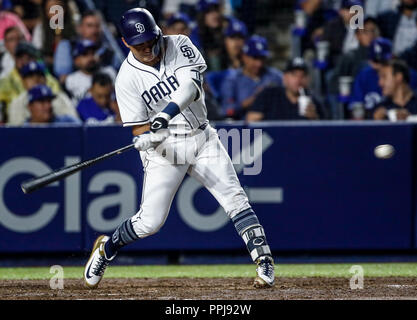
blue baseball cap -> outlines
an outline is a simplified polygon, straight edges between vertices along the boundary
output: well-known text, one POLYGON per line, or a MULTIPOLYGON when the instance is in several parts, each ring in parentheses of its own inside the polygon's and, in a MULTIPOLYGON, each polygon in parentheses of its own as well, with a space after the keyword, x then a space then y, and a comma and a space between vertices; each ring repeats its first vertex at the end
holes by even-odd
POLYGON ((190 17, 186 14, 181 12, 178 12, 174 14, 166 21, 167 26, 170 26, 177 22, 182 22, 188 26, 190 25, 191 21, 190 17))
POLYGON ((33 61, 26 64, 19 70, 22 77, 25 77, 32 74, 38 74, 45 75, 45 68, 43 64, 38 62, 33 61))
POLYGON ((264 58, 268 56, 269 56, 269 54, 267 40, 263 37, 257 35, 253 35, 248 39, 247 40, 243 48, 243 53, 249 56, 254 57, 259 57, 264 58))
POLYGON ((373 61, 379 63, 384 62, 389 60, 393 57, 392 50, 392 42, 389 40, 385 38, 379 37, 372 42, 369 48, 368 54, 368 58, 373 61))
POLYGON ((233 18, 231 18, 225 31, 224 34, 226 37, 239 36, 246 38, 248 34, 248 31, 246 25, 241 21, 237 19, 233 18))
POLYGON ((56 97, 48 86, 44 85, 38 85, 28 90, 28 95, 29 103, 31 103, 35 101, 44 100, 51 100, 55 98, 56 97))
POLYGON ((204 12, 208 11, 212 8, 220 7, 220 3, 219 0, 200 0, 197 4, 197 11, 200 12, 204 12))
POLYGON ((73 57, 77 57, 86 53, 87 51, 91 49, 95 50, 99 48, 98 47, 96 43, 90 40, 84 39, 85 40, 80 40, 75 43, 72 53, 73 55, 73 57))
POLYGON ((342 0, 341 7, 342 8, 351 8, 353 6, 358 5, 362 7, 363 7, 363 1, 359 0, 342 0))

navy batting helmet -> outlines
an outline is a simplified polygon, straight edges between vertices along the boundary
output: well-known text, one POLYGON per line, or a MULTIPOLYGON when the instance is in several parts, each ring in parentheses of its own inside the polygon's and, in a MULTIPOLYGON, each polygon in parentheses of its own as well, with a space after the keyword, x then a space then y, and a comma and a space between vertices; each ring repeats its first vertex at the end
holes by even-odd
POLYGON ((134 8, 125 12, 121 17, 120 22, 121 32, 126 42, 130 45, 138 45, 151 40, 161 37, 162 33, 160 29, 157 25, 153 17, 149 11, 145 9, 141 8, 134 8))

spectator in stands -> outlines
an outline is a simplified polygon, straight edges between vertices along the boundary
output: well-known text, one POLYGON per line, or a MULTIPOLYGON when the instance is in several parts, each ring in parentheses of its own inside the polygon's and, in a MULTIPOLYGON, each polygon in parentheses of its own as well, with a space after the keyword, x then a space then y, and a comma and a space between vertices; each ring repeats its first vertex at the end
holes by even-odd
POLYGON ((376 106, 372 117, 376 120, 386 120, 388 119, 392 121, 405 120, 411 115, 417 115, 417 96, 410 87, 410 73, 407 65, 403 61, 394 59, 383 65, 379 71, 379 85, 381 86, 384 100, 376 106))
MULTIPOLYGON (((19 72, 22 68, 25 65, 32 61, 35 61, 39 59, 39 54, 38 50, 29 43, 22 42, 18 44, 15 54, 15 66, 11 72, 4 78, 0 80, 0 102, 2 102, 6 108, 6 112, 7 114, 7 109, 11 101, 18 96, 25 90, 22 78, 19 72)), ((59 83, 50 73, 46 73, 46 82, 48 86, 52 88, 54 92, 58 92, 60 89, 59 83)))
POLYGON ((4 46, 6 50, 0 53, 0 79, 5 77, 13 70, 15 63, 15 55, 16 49, 19 43, 23 40, 23 36, 19 28, 15 26, 13 26, 6 29, 4 35, 4 46))
POLYGON ((386 12, 386 11, 393 10, 395 1, 391 0, 366 0, 365 3, 365 11, 367 16, 375 18, 379 15, 386 12))
POLYGON ((246 118, 247 122, 252 122, 264 120, 316 120, 324 116, 323 110, 317 99, 307 96, 308 92, 309 82, 308 68, 304 60, 298 57, 289 61, 284 71, 283 81, 284 87, 272 87, 266 88, 263 92, 259 94, 254 103, 248 111, 246 118))
POLYGON ((20 18, 30 33, 32 33, 35 26, 39 23, 40 17, 40 8, 41 0, 13 0, 13 10, 20 18))
POLYGON ((117 72, 110 66, 100 67, 98 57, 96 56, 97 44, 89 40, 82 40, 75 43, 73 50, 73 61, 74 65, 78 70, 70 74, 66 77, 65 86, 66 89, 73 99, 73 103, 77 105, 91 87, 94 73, 101 71, 109 75, 114 82, 117 72))
MULTIPOLYGON (((370 116, 369 111, 373 109, 377 104, 381 102, 382 96, 381 88, 379 85, 379 78, 378 73, 383 64, 392 59, 392 43, 387 39, 379 37, 372 42, 369 48, 368 65, 359 72, 355 78, 353 85, 353 90, 349 105, 349 109, 352 110, 354 105, 361 104, 366 112, 366 117, 370 116)), ((411 72, 411 84, 412 88, 417 88, 417 74, 413 69, 411 72)))
POLYGON ((417 24, 416 20, 417 16, 417 0, 401 0, 399 5, 396 9, 381 14, 377 17, 378 23, 381 29, 381 35, 386 38, 390 39, 393 43, 393 53, 398 56, 413 45, 417 38, 417 24))
POLYGON ((301 40, 302 47, 301 49, 303 54, 305 50, 314 48, 314 44, 323 34, 323 26, 329 21, 337 16, 340 8, 340 4, 338 1, 328 0, 297 0, 296 6, 296 10, 304 12, 306 20, 306 31, 301 40))
POLYGON ((221 98, 220 91, 224 80, 232 70, 241 68, 243 64, 242 61, 242 50, 245 43, 245 40, 248 34, 246 26, 243 22, 234 18, 230 18, 224 34, 224 46, 221 60, 222 70, 216 71, 210 71, 206 73, 205 78, 206 82, 204 88, 206 93, 206 97, 210 94, 210 99, 212 98, 216 99, 218 103, 221 102, 221 98))
MULTIPOLYGON (((77 41, 89 40, 95 43, 98 49, 96 53, 99 57, 99 62, 101 66, 112 66, 116 68, 120 67, 112 49, 107 45, 103 39, 102 28, 102 20, 100 14, 96 11, 92 10, 88 10, 83 13, 78 28, 78 32, 79 36, 77 41)), ((54 72, 59 78, 63 84, 67 75, 74 71, 74 68, 71 54, 76 41, 61 40, 58 45, 54 55, 54 72)))
MULTIPOLYGON (((181 11, 191 16, 195 16, 196 14, 198 0, 170 0, 168 1, 163 1, 161 12, 163 16, 167 19, 174 14, 181 11)), ((226 15, 232 15, 232 9, 230 4, 231 0, 222 0, 222 5, 226 15)))
POLYGON ((199 0, 197 7, 198 14, 197 17, 197 26, 191 30, 190 38, 195 46, 200 50, 204 57, 207 64, 207 71, 222 70, 222 59, 221 54, 224 42, 223 35, 223 28, 224 18, 222 14, 219 0, 199 0))
POLYGON ((237 69, 242 67, 242 50, 246 39, 248 35, 247 27, 244 23, 237 19, 231 18, 228 23, 228 25, 224 33, 224 47, 226 52, 224 53, 225 61, 223 68, 228 68, 237 69))
POLYGON ((223 52, 221 55, 222 59, 222 70, 218 71, 210 71, 205 74, 205 84, 204 88, 206 93, 206 99, 208 95, 214 103, 213 97, 219 104, 221 101, 220 91, 224 80, 232 70, 241 68, 243 64, 242 61, 242 50, 248 35, 246 25, 241 21, 234 18, 230 18, 224 33, 224 45, 223 52))
MULTIPOLYGON (((341 56, 339 61, 334 70, 334 75, 331 84, 336 85, 337 87, 338 81, 339 76, 348 76, 355 77, 359 72, 362 69, 366 66, 368 62, 369 48, 371 44, 379 35, 379 29, 375 19, 369 17, 364 20, 364 29, 359 28, 355 30, 356 37, 360 46, 356 49, 352 50, 345 54, 341 56)), ((337 93, 337 91, 333 90, 331 91, 337 93)), ((332 89, 336 89, 334 86, 332 89)))
POLYGON ((374 40, 379 36, 379 29, 374 18, 369 17, 365 19, 363 29, 359 28, 355 30, 359 45, 357 49, 352 50, 341 56, 329 78, 327 99, 330 105, 333 119, 344 119, 344 104, 349 98, 349 96, 352 90, 353 80, 362 69, 368 65, 368 57, 369 47, 374 40), (351 83, 347 83, 348 89, 347 93, 340 90, 340 82, 344 79, 351 79, 351 83))
POLYGON ((92 86, 86 97, 79 102, 77 109, 79 115, 83 122, 88 123, 115 123, 116 118, 121 119, 117 111, 112 109, 111 100, 112 102, 113 84, 113 80, 106 74, 102 73, 98 73, 93 76, 92 86))
POLYGON ((247 111, 252 105, 258 95, 268 86, 278 85, 282 85, 282 73, 277 69, 270 67, 266 67, 265 62, 269 54, 268 47, 266 39, 255 34, 247 40, 243 48, 243 56, 242 54, 243 68, 230 72, 222 83, 221 92, 223 112, 226 117, 237 119, 243 119, 247 111))
MULTIPOLYGON (((8 124, 15 125, 22 125, 30 115, 30 112, 28 106, 29 102, 28 91, 34 87, 40 85, 46 85, 46 79, 45 68, 42 63, 32 61, 21 68, 20 73, 22 77, 25 90, 19 96, 12 100, 9 107, 8 120, 8 124)), ((76 110, 68 96, 62 91, 53 92, 56 96, 52 101, 53 114, 58 116, 67 115, 78 118, 76 110)))
POLYGON ((29 90, 28 93, 30 117, 26 120, 25 124, 50 124, 65 123, 80 124, 80 120, 74 117, 67 115, 54 115, 52 108, 52 101, 55 97, 52 91, 48 86, 42 85, 38 85, 29 90))
POLYGON ((179 12, 172 15, 172 16, 167 19, 165 28, 164 29, 164 34, 167 35, 185 35, 189 37, 190 35, 190 25, 191 21, 188 15, 184 13, 179 12))
POLYGON ((363 6, 363 2, 360 0, 342 0, 342 4, 340 10, 338 11, 339 15, 335 18, 326 23, 321 40, 329 42, 329 58, 330 66, 334 67, 337 63, 340 56, 347 53, 351 50, 358 48, 359 44, 358 40, 355 36, 355 29, 351 28, 350 25, 351 20, 355 14, 350 12, 350 8, 355 5, 363 6))
POLYGON ((5 32, 8 28, 15 26, 16 27, 20 30, 26 41, 31 41, 32 38, 30 33, 19 17, 14 13, 7 11, 2 10, 0 6, 0 41, 3 41, 5 32))
POLYGON ((42 0, 41 9, 41 21, 35 27, 33 33, 33 43, 35 47, 41 50, 43 59, 44 59, 49 70, 53 70, 53 56, 58 43, 63 39, 71 39, 76 35, 73 18, 73 12, 69 4, 73 1, 53 0, 42 0), (54 10, 49 10, 56 5, 63 7, 63 29, 59 28, 51 28, 50 23, 56 13, 54 10))
POLYGON ((417 70, 417 40, 416 40, 413 46, 402 53, 399 57, 400 59, 405 61, 409 67, 415 70, 417 70))

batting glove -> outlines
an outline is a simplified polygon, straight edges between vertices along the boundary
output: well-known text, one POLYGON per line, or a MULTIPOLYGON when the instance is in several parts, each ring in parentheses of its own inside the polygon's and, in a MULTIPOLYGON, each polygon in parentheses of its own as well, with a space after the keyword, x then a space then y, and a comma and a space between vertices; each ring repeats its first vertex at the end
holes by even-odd
POLYGON ((168 123, 171 119, 171 116, 168 114, 164 112, 159 112, 156 116, 154 120, 152 121, 150 129, 151 132, 155 133, 161 130, 168 129, 168 123))
POLYGON ((144 134, 137 136, 136 135, 133 139, 133 143, 135 144, 135 148, 140 151, 145 151, 151 148, 155 148, 165 140, 169 135, 169 129, 165 129, 167 130, 161 130, 156 133, 144 134))
POLYGON ((145 134, 137 136, 136 135, 133 139, 133 142, 135 146, 135 148, 139 151, 145 151, 151 148, 153 148, 156 146, 152 142, 150 138, 150 134, 145 134))

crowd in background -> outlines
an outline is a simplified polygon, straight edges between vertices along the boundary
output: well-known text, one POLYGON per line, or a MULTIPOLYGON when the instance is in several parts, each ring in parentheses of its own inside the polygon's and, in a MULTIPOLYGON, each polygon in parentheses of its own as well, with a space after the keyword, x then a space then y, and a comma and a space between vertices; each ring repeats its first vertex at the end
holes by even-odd
POLYGON ((296 21, 293 30, 293 55, 310 56, 314 81, 314 93, 318 94, 329 119, 350 119, 357 120, 368 119, 397 121, 398 120, 414 120, 417 113, 417 101, 415 91, 417 87, 416 67, 417 49, 417 0, 326 0, 298 0, 295 13, 296 21), (362 26, 354 27, 358 20, 356 8, 363 10, 362 26))
POLYGON ((242 120, 250 122, 269 120, 318 120, 322 119, 355 120, 367 119, 399 121, 416 119, 417 110, 417 0, 294 0, 290 42, 291 49, 282 68, 275 67, 271 62, 276 54, 271 48, 269 39, 258 32, 254 17, 257 5, 262 5, 262 1, 236 0, 161 0, 141 1, 123 0, 119 1, 101 0, 90 1, 74 0, 0 0, 0 123, 21 126, 37 123, 72 123, 105 124, 121 122, 114 90, 114 82, 119 68, 129 50, 121 42, 118 22, 122 13, 133 7, 142 6, 150 10, 166 35, 186 34, 202 53, 208 66, 204 76, 205 99, 210 120, 242 120), (63 8, 63 27, 56 26, 56 4, 63 8), (364 17, 358 15, 358 7, 363 9, 364 17))

